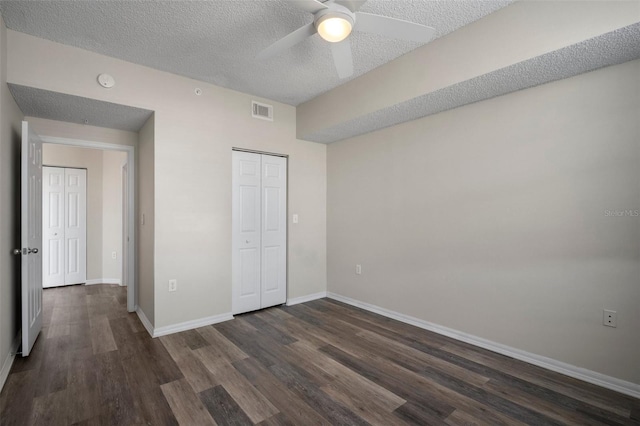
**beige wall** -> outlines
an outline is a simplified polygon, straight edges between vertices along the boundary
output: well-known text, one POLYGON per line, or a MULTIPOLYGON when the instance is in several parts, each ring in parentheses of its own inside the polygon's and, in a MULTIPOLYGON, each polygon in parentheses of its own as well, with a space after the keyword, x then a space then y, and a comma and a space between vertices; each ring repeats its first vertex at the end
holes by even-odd
POLYGON ((240 147, 289 155, 289 213, 300 213, 300 224, 293 225, 290 220, 289 244, 291 248, 288 260, 289 271, 288 294, 292 297, 326 291, 326 239, 325 235, 326 195, 326 146, 298 140, 295 135, 295 108, 274 102, 274 123, 253 119, 250 113, 252 96, 144 67, 8 30, 8 80, 12 83, 143 108, 155 111, 154 138, 154 315, 154 326, 160 327, 227 313, 231 311, 231 147, 240 147), (96 76, 107 71, 118 81, 112 89, 105 90, 96 83, 96 76), (178 279, 178 292, 168 293, 168 279, 178 279), (202 97, 194 94, 195 87, 202 88, 202 97))
POLYGON ((22 115, 11 95, 6 84, 7 58, 6 52, 7 44, 7 38, 6 29, 3 21, 0 17, 0 371, 9 366, 5 363, 13 350, 12 345, 20 328, 20 312, 18 308, 20 304, 20 256, 13 256, 12 249, 21 247, 20 240, 20 192, 19 188, 20 176, 20 140, 22 115))
POLYGON ((137 230, 137 280, 138 285, 137 292, 137 302, 140 308, 153 326, 155 319, 155 299, 154 276, 155 243, 154 232, 155 228, 154 201, 154 141, 155 119, 153 114, 147 121, 139 133, 139 149, 137 175, 137 215, 140 220, 144 214, 144 223, 138 219, 137 230))
POLYGON ((137 146, 138 133, 121 130, 79 124, 32 117, 27 117, 30 124, 37 131, 39 135, 78 140, 113 144, 118 145, 137 146))
POLYGON ((640 217, 606 217, 606 210, 640 209, 640 61, 635 61, 466 106, 328 146, 328 287, 330 291, 503 344, 640 384, 640 309, 640 217), (603 327, 603 308, 618 311, 618 328, 603 327), (362 264, 362 276, 353 274, 356 263, 362 264))
POLYGON ((122 284, 122 261, 123 241, 122 237, 123 231, 123 224, 122 220, 123 214, 122 193, 122 167, 127 161, 127 153, 122 151, 114 151, 106 150, 102 152, 103 156, 103 166, 102 193, 103 205, 102 242, 103 246, 102 267, 102 277, 109 280, 117 280, 122 284), (111 258, 114 251, 116 254, 116 259, 111 258))

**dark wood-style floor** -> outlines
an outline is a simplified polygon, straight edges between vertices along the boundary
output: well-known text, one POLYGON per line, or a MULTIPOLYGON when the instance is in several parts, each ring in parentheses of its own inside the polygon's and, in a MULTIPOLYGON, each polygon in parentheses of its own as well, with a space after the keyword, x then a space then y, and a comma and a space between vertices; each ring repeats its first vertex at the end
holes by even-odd
POLYGON ((126 291, 118 286, 96 285, 44 290, 44 327, 29 358, 17 358, 0 397, 0 424, 5 425, 64 425, 68 424, 105 425, 214 425, 306 425, 493 424, 640 424, 640 401, 327 299, 289 307, 274 308, 237 317, 232 321, 151 340, 136 315, 126 313, 126 291))

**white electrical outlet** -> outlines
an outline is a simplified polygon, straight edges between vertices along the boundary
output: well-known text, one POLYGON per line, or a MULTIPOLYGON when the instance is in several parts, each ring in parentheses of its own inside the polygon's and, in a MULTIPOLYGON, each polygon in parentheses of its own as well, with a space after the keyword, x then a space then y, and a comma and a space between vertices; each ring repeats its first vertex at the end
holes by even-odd
POLYGON ((169 281, 169 292, 172 292, 177 291, 177 281, 176 279, 172 279, 170 280, 169 281))
POLYGON ((604 326, 613 327, 617 327, 617 313, 616 311, 608 310, 603 310, 603 324, 604 326))
POLYGON ((355 272, 357 275, 361 275, 362 271, 362 268, 360 264, 356 264, 355 272))
POLYGON ((117 259, 117 252, 115 251, 114 250, 111 254, 112 259, 117 259))

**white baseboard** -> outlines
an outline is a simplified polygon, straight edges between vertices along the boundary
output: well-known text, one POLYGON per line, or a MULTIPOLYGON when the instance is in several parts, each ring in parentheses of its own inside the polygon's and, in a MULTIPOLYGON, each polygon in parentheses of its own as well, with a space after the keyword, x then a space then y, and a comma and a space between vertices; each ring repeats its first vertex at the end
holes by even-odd
POLYGON ((106 284, 113 284, 122 285, 120 279, 110 278, 98 278, 100 279, 95 279, 87 280, 85 284, 85 285, 106 284))
POLYGON ((233 316, 230 312, 222 314, 184 322, 156 328, 154 328, 142 310, 138 306, 136 312, 145 328, 153 338, 189 330, 214 324, 233 319, 233 316))
POLYGON ((569 364, 553 359, 494 342, 483 338, 445 327, 374 305, 331 292, 326 292, 328 297, 356 307, 424 329, 461 341, 501 354, 571 377, 622 393, 640 399, 640 385, 569 364))
POLYGON ((287 299, 286 304, 288 306, 290 306, 315 300, 327 297, 327 292, 325 291, 308 295, 295 298, 293 298, 287 299))
POLYGON ((136 307, 135 311, 139 318, 141 322, 149 334, 152 338, 154 334, 154 330, 152 325, 148 318, 146 316, 144 312, 139 306, 136 306, 136 307))
POLYGON ((7 355, 2 365, 0 372, 0 390, 1 392, 7 379, 16 356, 16 353, 20 344, 21 332, 18 333, 11 345, 10 351, 7 355))

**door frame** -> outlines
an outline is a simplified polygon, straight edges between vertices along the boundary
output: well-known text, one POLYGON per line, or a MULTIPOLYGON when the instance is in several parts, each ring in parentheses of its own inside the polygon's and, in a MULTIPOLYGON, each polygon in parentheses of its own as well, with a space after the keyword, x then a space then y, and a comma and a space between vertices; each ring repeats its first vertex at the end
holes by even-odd
MULTIPOLYGON (((112 151, 121 151, 126 152, 127 156, 128 172, 128 225, 129 241, 127 265, 128 269, 126 276, 127 285, 127 308, 128 312, 135 312, 137 308, 137 284, 135 280, 136 274, 136 239, 137 223, 135 219, 135 170, 136 162, 135 147, 132 146, 101 142, 41 135, 40 137, 44 143, 63 145, 112 151)), ((122 244, 127 244, 124 240, 122 244)))
MULTIPOLYGON (((290 163, 290 158, 289 154, 278 153, 238 147, 235 146, 231 148, 231 161, 233 165, 233 151, 278 157, 286 158, 286 169, 287 173, 286 186, 285 215, 286 244, 285 251, 285 259, 286 279, 285 283, 286 289, 286 299, 284 304, 287 305, 289 301, 289 293, 290 289, 289 282, 290 274, 289 265, 289 242, 290 238, 289 225, 289 213, 290 175, 289 171, 290 163)), ((231 247, 231 255, 233 258, 233 241, 231 247)), ((232 312, 233 310, 233 293, 232 295, 232 312)))
MULTIPOLYGON (((86 283, 87 269, 88 234, 87 229, 87 207, 88 185, 87 187, 88 179, 88 169, 85 167, 73 167, 50 165, 42 164, 43 175, 44 177, 45 168, 54 168, 63 170, 63 174, 66 169, 81 170, 85 171, 85 196, 84 215, 85 219, 84 234, 84 244, 85 272, 84 277, 86 283)), ((74 284, 66 284, 66 272, 63 275, 63 284, 54 286, 45 286, 45 282, 44 271, 45 273, 44 262, 49 259, 44 258, 45 249, 44 238, 45 227, 43 218, 43 247, 41 251, 43 258, 43 288, 50 288, 63 287, 69 285, 76 285, 74 284)), ((66 232, 63 238, 64 242, 62 251, 67 252, 66 247, 66 232)), ((64 184, 63 186, 66 196, 66 191, 67 179, 66 181, 66 174, 63 180, 64 184)), ((66 224, 67 219, 66 207, 64 209, 63 220, 66 224)), ((49 214, 50 210, 46 212, 44 210, 44 201, 43 199, 42 209, 44 218, 45 213, 49 214)), ((63 197, 63 204, 66 205, 66 197, 63 197)), ((44 189, 44 180, 43 185, 42 193, 45 194, 44 189)), ((66 254, 62 257, 66 259, 66 254)), ((66 270, 66 265, 62 268, 66 270)))

